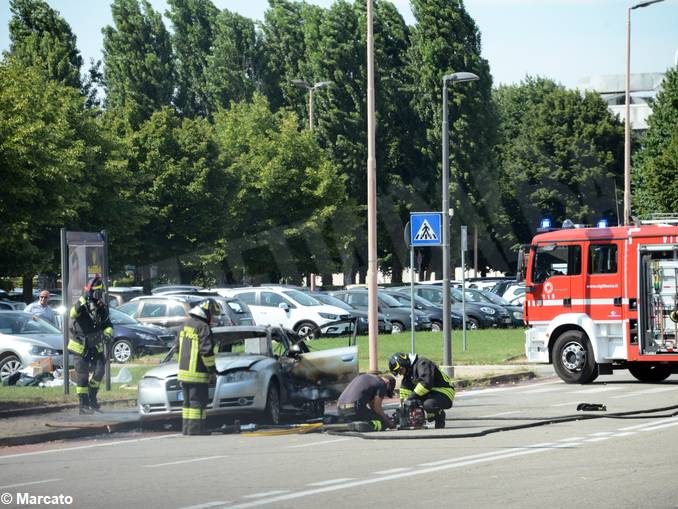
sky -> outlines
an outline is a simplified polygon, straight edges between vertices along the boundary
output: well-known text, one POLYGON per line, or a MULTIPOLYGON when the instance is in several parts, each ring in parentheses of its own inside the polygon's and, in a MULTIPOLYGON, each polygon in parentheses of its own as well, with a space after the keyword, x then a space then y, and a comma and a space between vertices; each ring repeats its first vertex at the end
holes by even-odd
MULTIPOLYGON (((519 83, 526 75, 550 78, 569 88, 575 87, 588 76, 624 74, 626 62, 626 20, 628 7, 639 2, 619 0, 467 0, 463 3, 481 32, 482 56, 489 61, 494 85, 519 83)), ((631 73, 665 72, 667 68, 674 66, 678 57, 678 0, 666 0, 631 12, 631 73)), ((112 23, 109 0, 47 0, 48 4, 60 12, 77 36, 77 45, 88 67, 90 58, 100 59, 102 44, 101 27, 112 23)), ((212 0, 219 9, 227 8, 251 19, 262 20, 268 5, 268 0, 212 0)), ((9 0, 0 0, 0 50, 8 49, 9 0)), ((392 0, 409 25, 416 24, 408 0, 392 0)), ((164 12, 167 8, 166 0, 149 0, 157 11, 164 12)), ((308 3, 329 7, 334 0, 307 0, 308 3)))

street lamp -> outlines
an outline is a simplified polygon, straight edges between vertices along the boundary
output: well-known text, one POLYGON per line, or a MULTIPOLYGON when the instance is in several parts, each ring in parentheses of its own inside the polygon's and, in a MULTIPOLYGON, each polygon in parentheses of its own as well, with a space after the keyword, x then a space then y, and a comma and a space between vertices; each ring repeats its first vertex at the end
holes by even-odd
POLYGON ((630 45, 631 23, 631 11, 635 9, 647 7, 664 0, 650 0, 632 5, 627 10, 627 26, 626 49, 626 65, 625 88, 625 129, 624 152, 624 212, 623 224, 626 225, 630 224, 631 210, 630 171, 630 159, 631 155, 630 138, 630 62, 631 56, 630 45))
POLYGON ((291 83, 298 87, 309 91, 309 129, 313 131, 314 123, 313 109, 314 101, 314 92, 319 89, 332 83, 331 81, 326 81, 316 82, 315 84, 311 85, 304 80, 300 79, 294 79, 291 83))
POLYGON ((443 339, 444 347, 442 368, 449 377, 454 375, 452 363, 452 350, 451 345, 450 322, 451 307, 450 302, 450 252, 449 199, 449 135, 448 112, 448 98, 447 85, 449 81, 451 84, 479 80, 478 76, 469 72, 458 72, 443 76, 443 105, 442 128, 442 213, 443 217, 442 228, 443 272, 443 339))
MULTIPOLYGON (((314 117, 313 113, 314 99, 314 91, 319 89, 332 83, 331 81, 323 81, 317 82, 313 85, 311 85, 303 79, 295 79, 291 81, 295 86, 309 91, 309 130, 313 131, 314 125, 314 117)), ((310 287, 311 291, 315 291, 315 273, 310 273, 310 287)))

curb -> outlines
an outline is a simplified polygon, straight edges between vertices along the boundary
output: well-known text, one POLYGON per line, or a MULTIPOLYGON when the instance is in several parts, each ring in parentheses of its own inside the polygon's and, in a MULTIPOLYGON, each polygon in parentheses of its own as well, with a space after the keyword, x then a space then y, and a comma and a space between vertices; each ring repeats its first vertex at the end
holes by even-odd
MULTIPOLYGON (((77 403, 67 403, 65 404, 40 406, 14 409, 0 411, 0 420, 10 418, 32 415, 52 413, 58 412, 66 410, 77 409, 80 405, 77 403)), ((103 400, 98 402, 102 406, 114 406, 118 405, 135 406, 137 401, 136 399, 110 400, 103 400)))
POLYGON ((508 383, 513 383, 524 380, 530 380, 536 378, 536 374, 530 370, 525 372, 506 374, 468 380, 458 380, 454 382, 455 387, 460 389, 475 386, 498 385, 508 383))

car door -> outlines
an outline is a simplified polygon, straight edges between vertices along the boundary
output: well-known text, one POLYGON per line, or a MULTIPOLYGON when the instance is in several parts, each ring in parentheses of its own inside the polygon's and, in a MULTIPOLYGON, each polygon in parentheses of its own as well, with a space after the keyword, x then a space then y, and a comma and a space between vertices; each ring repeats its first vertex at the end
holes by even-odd
POLYGON ((266 318, 266 325, 281 326, 285 328, 291 329, 295 326, 293 315, 293 311, 295 307, 293 303, 281 295, 275 292, 267 290, 263 290, 259 292, 259 303, 266 318), (281 304, 287 307, 282 309, 281 304))

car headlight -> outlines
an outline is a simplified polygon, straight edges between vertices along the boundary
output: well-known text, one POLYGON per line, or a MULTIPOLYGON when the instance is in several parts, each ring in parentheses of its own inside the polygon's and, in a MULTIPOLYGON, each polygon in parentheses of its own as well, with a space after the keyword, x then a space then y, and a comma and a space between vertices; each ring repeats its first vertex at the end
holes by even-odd
POLYGON ((50 356, 61 355, 63 351, 55 349, 46 347, 38 346, 36 345, 31 348, 30 353, 37 356, 50 356))
POLYGON ((320 312, 319 315, 323 318, 330 320, 338 320, 339 318, 339 316, 337 315, 328 313, 320 312))
POLYGON ((153 388, 162 387, 164 382, 160 379, 152 377, 147 377, 149 378, 144 377, 146 378, 142 378, 139 382, 139 388, 141 389, 142 387, 149 388, 153 388))
MULTIPOLYGON (((358 322, 362 324, 366 324, 368 323, 368 319, 365 317, 358 317, 358 322)), ((383 320, 382 321, 383 323, 383 320)))
POLYGON ((138 333, 138 337, 146 341, 154 341, 158 339, 154 336, 149 334, 143 333, 138 333))
POLYGON ((521 311, 514 311, 513 314, 514 319, 518 320, 522 320, 523 318, 523 312, 521 311))
POLYGON ((479 309, 484 313, 489 315, 493 315, 495 314, 495 310, 491 308, 483 306, 479 309))
POLYGON ((257 372, 251 371, 234 371, 221 376, 221 380, 225 383, 234 383, 241 382, 253 379, 257 377, 257 372))

